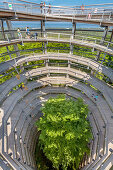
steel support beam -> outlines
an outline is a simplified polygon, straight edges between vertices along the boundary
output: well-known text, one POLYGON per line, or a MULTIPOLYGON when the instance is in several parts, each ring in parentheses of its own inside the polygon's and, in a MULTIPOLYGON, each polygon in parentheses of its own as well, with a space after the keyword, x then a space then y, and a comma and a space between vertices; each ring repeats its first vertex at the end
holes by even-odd
MULTIPOLYGON (((72 24, 72 34, 71 39, 74 39, 75 37, 76 27, 76 23, 74 21, 72 24)), ((73 54, 73 46, 70 42, 70 54, 73 54)))
POLYGON ((45 37, 45 20, 41 20, 41 37, 45 37))
MULTIPOLYGON (((41 23, 41 37, 45 38, 46 36, 45 21, 46 20, 42 20, 41 23)), ((47 46, 46 48, 47 43, 45 42, 44 41, 43 48, 43 53, 46 53, 47 51, 47 46)))
POLYGON ((43 43, 42 41, 42 48, 43 54, 47 53, 47 51, 46 42, 43 43))
POLYGON ((43 23, 43 20, 41 20, 41 38, 43 35, 43 25, 42 27, 43 23))
POLYGON ((6 36, 5 38, 4 26, 4 21, 2 20, 0 20, 0 23, 2 32, 2 36, 4 39, 5 41, 6 36))
MULTIPOLYGON (((103 45, 107 35, 108 31, 108 26, 105 26, 105 27, 102 39, 100 43, 100 45, 103 45)), ((96 60, 98 61, 100 57, 101 52, 99 51, 97 51, 97 56, 96 60)))
POLYGON ((76 28, 76 22, 73 22, 72 32, 73 38, 74 39, 75 38, 76 28))
POLYGON ((110 42, 112 42, 113 34, 113 28, 112 30, 110 40, 110 42))
POLYGON ((14 32, 12 30, 12 25, 10 20, 6 20, 6 22, 10 35, 13 40, 15 36, 14 37, 14 32))
MULTIPOLYGON (((5 41, 6 38, 4 30, 4 20, 0 20, 0 23, 2 32, 2 36, 5 41)), ((6 46, 7 51, 11 60, 11 57, 12 59, 8 46, 6 46)))
MULTIPOLYGON (((15 37, 14 32, 12 30, 12 25, 10 20, 6 20, 6 23, 11 37, 11 39, 14 39, 15 37)), ((14 44, 14 50, 17 51, 18 51, 18 47, 17 44, 14 44)), ((18 56, 20 56, 20 53, 18 52, 15 54, 18 56)))
POLYGON ((73 46, 70 42, 70 54, 73 54, 73 46))

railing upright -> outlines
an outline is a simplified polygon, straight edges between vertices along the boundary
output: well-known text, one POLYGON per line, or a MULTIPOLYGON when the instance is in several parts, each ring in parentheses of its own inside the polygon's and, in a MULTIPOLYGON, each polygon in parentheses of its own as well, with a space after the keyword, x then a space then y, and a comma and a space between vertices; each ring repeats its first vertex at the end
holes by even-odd
POLYGON ((102 16, 101 20, 103 21, 105 10, 103 10, 102 16))
POLYGON ((6 37, 9 44, 10 42, 10 41, 7 34, 6 33, 6 37))
POLYGON ((60 39, 60 33, 58 33, 58 42, 60 39))
POLYGON ((109 19, 110 22, 111 18, 112 12, 110 12, 109 19))
POLYGON ((33 12, 32 9, 33 11, 32 5, 32 3, 30 6, 31 10, 31 14, 33 14, 33 12))

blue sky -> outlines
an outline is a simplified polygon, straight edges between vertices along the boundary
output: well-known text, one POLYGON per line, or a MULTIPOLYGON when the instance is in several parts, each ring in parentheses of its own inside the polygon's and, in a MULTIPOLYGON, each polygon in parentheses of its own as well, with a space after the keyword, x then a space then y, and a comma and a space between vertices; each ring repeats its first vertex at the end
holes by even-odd
MULTIPOLYGON (((50 3, 53 5, 58 5, 61 6, 59 5, 67 6, 78 5, 85 4, 83 5, 94 4, 109 3, 113 3, 113 0, 45 0, 45 1, 47 4, 50 3)), ((27 1, 39 3, 42 1, 40 0, 31 0, 33 1, 29 0, 27 1)), ((44 0, 43 1, 44 3, 44 0)))

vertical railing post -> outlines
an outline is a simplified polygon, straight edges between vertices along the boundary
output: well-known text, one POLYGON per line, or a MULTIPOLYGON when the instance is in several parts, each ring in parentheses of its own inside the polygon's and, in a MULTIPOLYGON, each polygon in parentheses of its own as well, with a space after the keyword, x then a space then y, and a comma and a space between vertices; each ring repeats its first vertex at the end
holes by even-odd
POLYGON ((111 20, 112 11, 111 13, 110 11, 109 20, 111 20))
POLYGON ((24 46, 23 42, 22 33, 21 36, 22 46, 24 46))
POLYGON ((6 33, 6 37, 9 44, 10 42, 10 41, 7 34, 6 33))
POLYGON ((102 19, 103 21, 104 15, 105 10, 103 10, 101 21, 102 19))
POLYGON ((33 13, 32 10, 32 4, 30 5, 31 9, 31 15, 33 13))
MULTIPOLYGON (((104 45, 104 42, 106 38, 108 31, 108 26, 105 26, 105 28, 103 36, 101 42, 100 40, 100 45, 104 45)), ((100 57, 100 53, 101 53, 98 49, 97 54, 97 61, 98 61, 100 57)))
POLYGON ((58 42, 60 39, 60 33, 58 33, 58 42))

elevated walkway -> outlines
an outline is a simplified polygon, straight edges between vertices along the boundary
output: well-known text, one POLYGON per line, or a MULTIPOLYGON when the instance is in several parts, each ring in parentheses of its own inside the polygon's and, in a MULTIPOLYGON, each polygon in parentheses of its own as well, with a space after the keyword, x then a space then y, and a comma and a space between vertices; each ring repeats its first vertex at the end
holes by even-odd
POLYGON ((72 22, 73 19, 73 22, 85 23, 96 24, 100 25, 100 23, 103 25, 112 26, 113 24, 113 19, 112 8, 113 4, 101 4, 94 6, 96 5, 90 5, 88 8, 88 5, 86 5, 82 8, 81 6, 75 6, 71 7, 61 6, 50 6, 41 4, 33 3, 25 1, 23 5, 22 2, 18 0, 19 3, 14 3, 16 2, 10 3, 12 5, 11 9, 9 9, 8 4, 8 2, 4 2, 1 9, 0 10, 0 17, 5 19, 10 18, 14 20, 25 21, 38 21, 42 20, 51 21, 55 21, 72 22), (15 14, 16 11, 16 16, 15 14))
POLYGON ((14 72, 20 73, 16 70, 20 65, 21 74, 6 81, 0 85, 0 153, 3 159, 0 158, 0 162, 3 168, 11 168, 15 170, 34 170, 36 167, 36 163, 34 157, 36 143, 39 135, 34 124, 42 115, 40 108, 44 102, 48 100, 49 97, 54 97, 58 94, 65 94, 67 98, 72 97, 74 101, 80 96, 88 106, 90 111, 87 118, 90 122, 92 128, 93 140, 90 141, 90 155, 86 157, 85 161, 83 161, 80 168, 84 170, 98 170, 102 169, 109 170, 113 164, 113 132, 113 89, 111 84, 113 81, 113 71, 111 68, 103 66, 102 64, 106 56, 106 54, 113 55, 113 45, 112 41, 113 33, 113 29, 109 41, 105 41, 107 35, 108 27, 113 25, 113 3, 107 4, 91 5, 68 7, 51 6, 24 1, 24 3, 20 0, 15 0, 19 2, 10 2, 10 9, 9 4, 6 0, 0 7, 1 30, 3 35, 0 41, 0 47, 6 47, 11 60, 0 63, 0 74, 4 77, 12 74, 11 69, 14 68, 14 72), (77 35, 76 32, 76 23, 83 23, 96 24, 105 27, 104 35, 101 40, 89 37, 77 35), (30 36, 26 36, 26 32, 21 32, 20 38, 16 36, 17 32, 14 34, 11 30, 11 21, 41 21, 41 32, 35 33, 37 32, 30 32, 30 36), (47 21, 72 22, 73 27, 72 30, 72 34, 54 33, 45 31, 45 22, 47 21), (43 46, 43 54, 25 55, 21 56, 17 47, 17 44, 31 43, 34 42, 42 42, 43 46), (82 46, 89 48, 93 51, 97 50, 97 61, 99 58, 100 52, 105 53, 100 65, 100 63, 94 60, 76 55, 72 55, 74 45, 82 46), (69 44, 70 54, 56 53, 47 53, 47 46, 48 42, 69 44), (14 44, 15 54, 19 57, 12 58, 12 57, 7 47, 14 44), (5 34, 3 25, 5 20, 6 20, 9 32, 5 34), (42 65, 35 64, 29 65, 29 62, 41 61, 40 60, 44 61, 42 65), (60 63, 54 64, 57 59, 60 63), (97 77, 101 76, 102 80, 97 77), (79 64, 81 68, 77 67, 79 64))
MULTIPOLYGON (((0 47, 8 46, 16 44, 24 43, 43 42, 48 43, 46 42, 62 43, 66 43, 70 44, 71 43, 73 45, 78 45, 94 49, 98 50, 102 52, 104 52, 108 54, 113 55, 113 51, 112 48, 107 47, 106 43, 107 44, 113 44, 110 42, 105 42, 105 46, 103 45, 99 45, 101 44, 96 43, 96 40, 92 40, 86 41, 88 40, 84 40, 84 38, 87 38, 85 37, 84 36, 82 40, 72 39, 68 38, 68 39, 59 38, 55 37, 57 35, 55 34, 54 36, 49 38, 49 37, 44 38, 40 38, 40 37, 36 39, 35 38, 29 39, 31 38, 27 39, 23 39, 25 38, 19 39, 10 40, 9 42, 7 41, 0 41, 0 47)), ((97 40, 97 41, 101 41, 99 40, 97 40)))
POLYGON ((91 69, 96 71, 105 75, 113 81, 113 71, 112 69, 101 64, 97 62, 96 61, 89 58, 82 57, 80 56, 62 53, 47 53, 45 54, 36 54, 27 56, 25 55, 26 56, 21 56, 17 58, 12 59, 8 61, 1 63, 0 64, 0 73, 2 73, 8 70, 9 69, 10 69, 17 66, 23 65, 23 63, 34 61, 45 60, 45 61, 50 59, 53 60, 62 60, 66 61, 65 60, 69 62, 69 63, 73 62, 81 64, 87 66, 88 68, 90 67, 91 69))

